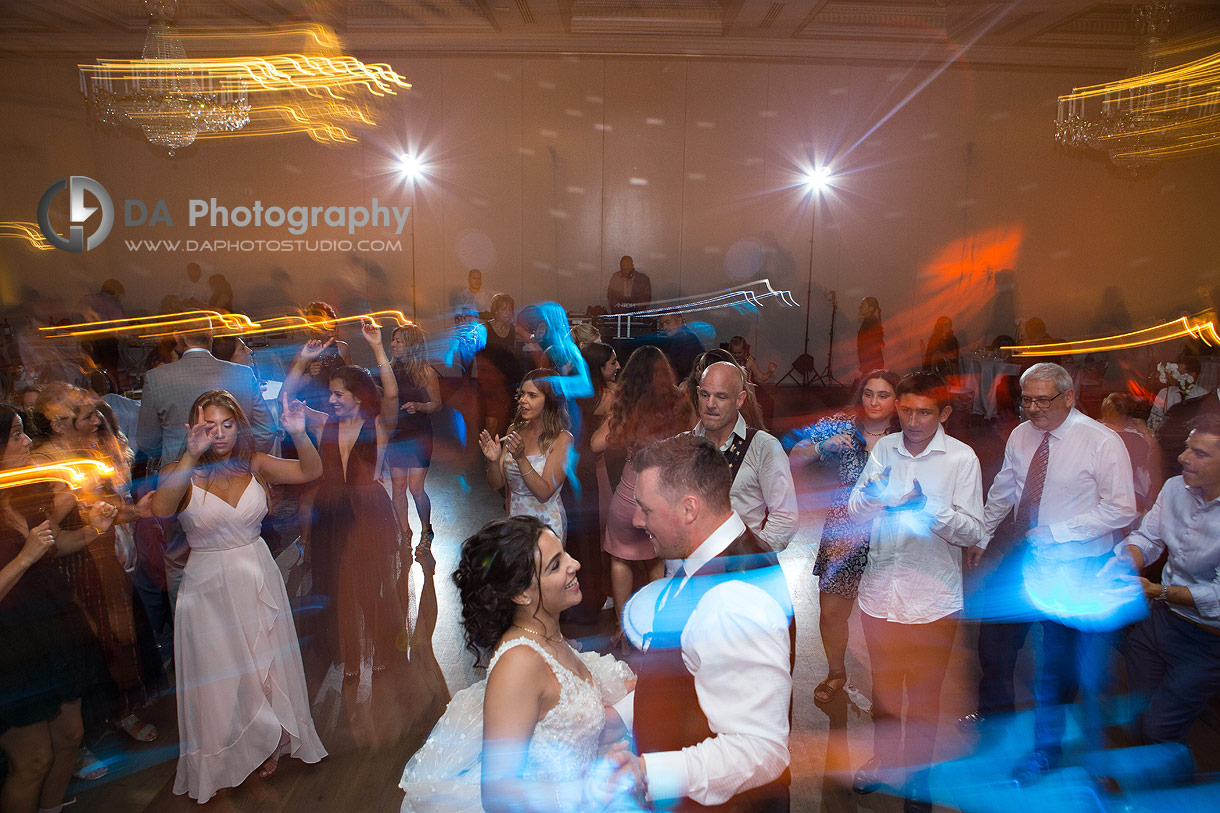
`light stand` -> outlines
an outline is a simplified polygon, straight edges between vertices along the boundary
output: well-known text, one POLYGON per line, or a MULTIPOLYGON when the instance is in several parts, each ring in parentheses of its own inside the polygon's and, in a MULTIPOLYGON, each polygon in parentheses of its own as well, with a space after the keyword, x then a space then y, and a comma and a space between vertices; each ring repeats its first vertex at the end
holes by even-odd
MULTIPOLYGON (((812 290, 813 268, 816 232, 816 219, 821 189, 830 182, 831 177, 829 168, 824 166, 810 172, 805 179, 811 195, 811 229, 809 259, 807 275, 806 320, 803 353, 793 361, 790 371, 777 382, 777 386, 790 378, 797 384, 804 387, 810 387, 815 381, 824 386, 835 380, 830 372, 829 353, 826 372, 819 371, 816 359, 809 354, 809 336, 812 305, 812 290)), ((832 315, 831 328, 831 339, 833 348, 833 337, 834 323, 832 315)))
POLYGON ((424 170, 424 166, 418 155, 403 153, 399 158, 400 170, 405 173, 411 185, 410 226, 411 254, 411 277, 412 281, 411 292, 412 320, 417 322, 417 281, 416 258, 416 232, 415 225, 417 217, 416 206, 416 190, 418 177, 424 170))

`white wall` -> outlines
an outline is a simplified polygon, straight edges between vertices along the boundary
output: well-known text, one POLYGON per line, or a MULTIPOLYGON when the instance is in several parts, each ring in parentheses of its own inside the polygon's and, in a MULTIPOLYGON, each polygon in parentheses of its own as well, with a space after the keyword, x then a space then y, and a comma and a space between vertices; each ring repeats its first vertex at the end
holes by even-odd
MULTIPOLYGON (((190 197, 287 205, 360 205, 373 196, 409 205, 412 193, 394 171, 393 158, 404 149, 420 150, 431 166, 415 198, 420 318, 439 316, 472 263, 483 267, 488 286, 527 301, 552 297, 575 311, 603 301, 607 278, 625 252, 651 277, 656 297, 688 296, 732 285, 761 271, 804 303, 812 210, 796 181, 811 160, 831 160, 841 184, 819 210, 815 240, 811 353, 823 358, 831 288, 841 297, 836 368, 854 369, 855 305, 862 295, 876 295, 885 311, 891 365, 911 360, 938 314, 951 314, 964 342, 982 338, 995 271, 1016 268, 1018 315, 1041 315, 1056 336, 1087 336, 1104 287, 1119 284, 1137 324, 1174 316, 1178 307, 1204 308, 1199 290, 1219 283, 1220 243, 1213 200, 1220 159, 1216 155, 1176 161, 1134 181, 1054 147, 1054 98, 1083 79, 1059 73, 950 70, 930 80, 928 71, 679 58, 426 57, 391 61, 415 88, 389 103, 383 125, 356 145, 324 148, 303 136, 203 141, 171 158, 133 134, 87 123, 72 60, 6 60, 0 66, 0 143, 6 166, 0 219, 32 221, 40 193, 59 176, 82 173, 103 182, 115 200, 164 198, 177 215, 190 197)), ((124 237, 198 238, 227 236, 181 223, 154 231, 123 228, 121 215, 105 245, 84 255, 31 251, 16 241, 0 240, 0 294, 10 306, 23 283, 72 301, 112 275, 126 284, 131 305, 150 307, 174 287, 189 259, 229 276, 241 307, 274 265, 292 272, 301 300, 334 292, 334 279, 352 271, 341 255, 183 254, 129 252, 124 237)), ((758 314, 726 314, 715 319, 720 342, 736 332, 748 335, 760 360, 785 363, 801 352, 805 313, 771 307, 758 314)), ((409 232, 403 231, 403 252, 373 258, 391 274, 391 296, 410 312, 411 256, 409 232)), ((276 237, 275 230, 245 229, 240 237, 276 237)), ((346 232, 322 228, 309 236, 346 237, 346 232)))

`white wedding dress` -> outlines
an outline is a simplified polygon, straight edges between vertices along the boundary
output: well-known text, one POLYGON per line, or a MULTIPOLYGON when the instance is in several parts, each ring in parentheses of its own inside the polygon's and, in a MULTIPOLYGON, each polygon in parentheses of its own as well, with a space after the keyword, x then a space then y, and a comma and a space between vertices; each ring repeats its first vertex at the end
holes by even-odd
POLYGON ((175 650, 180 749, 174 794, 186 793, 202 804, 223 788, 238 786, 277 749, 283 732, 288 732, 287 754, 311 764, 326 756, 312 720, 297 636, 283 579, 259 531, 268 507, 264 490, 253 476, 235 506, 192 483, 188 506, 178 515, 191 547, 175 609, 175 650))
MULTIPOLYGON (((634 677, 627 665, 611 657, 594 653, 577 653, 594 680, 590 683, 562 665, 538 643, 526 638, 517 638, 504 643, 492 657, 488 671, 493 671, 500 657, 513 646, 528 646, 540 654, 553 671, 560 685, 560 701, 536 725, 529 743, 524 779, 543 782, 562 782, 581 779, 600 755, 599 740, 605 721, 605 708, 627 695, 626 682, 634 677)), ((457 693, 423 745, 405 766, 400 787, 406 792, 402 812, 473 813, 481 810, 481 762, 483 723, 483 705, 486 686, 485 679, 457 693)))

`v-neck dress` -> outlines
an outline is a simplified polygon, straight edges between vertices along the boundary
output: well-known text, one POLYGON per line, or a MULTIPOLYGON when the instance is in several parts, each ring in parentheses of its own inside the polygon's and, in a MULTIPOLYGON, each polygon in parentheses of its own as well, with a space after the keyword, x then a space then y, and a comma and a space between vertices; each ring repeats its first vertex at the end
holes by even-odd
POLYGON ((326 756, 312 720, 297 635, 283 579, 259 531, 267 509, 266 493, 253 476, 235 505, 192 483, 189 504, 178 516, 191 549, 176 603, 174 633, 180 748, 174 792, 205 803, 218 790, 239 785, 278 749, 282 729, 289 735, 288 754, 310 764, 326 756))
POLYGON ((369 651, 375 669, 402 658, 396 647, 397 634, 405 628, 405 616, 396 586, 403 564, 398 561, 398 531, 389 494, 378 478, 378 446, 374 419, 365 419, 349 453, 345 471, 340 446, 338 421, 330 420, 323 427, 319 449, 324 473, 315 499, 310 538, 314 591, 321 598, 323 643, 332 663, 342 663, 345 671, 357 671, 369 651))

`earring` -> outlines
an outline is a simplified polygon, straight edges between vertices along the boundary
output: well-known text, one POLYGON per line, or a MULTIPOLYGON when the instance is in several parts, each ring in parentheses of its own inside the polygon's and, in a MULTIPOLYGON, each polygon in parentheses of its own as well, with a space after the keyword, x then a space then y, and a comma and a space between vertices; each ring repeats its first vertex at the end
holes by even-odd
POLYGON ((531 604, 532 600, 533 599, 527 598, 526 598, 524 602, 527 605, 531 604))

